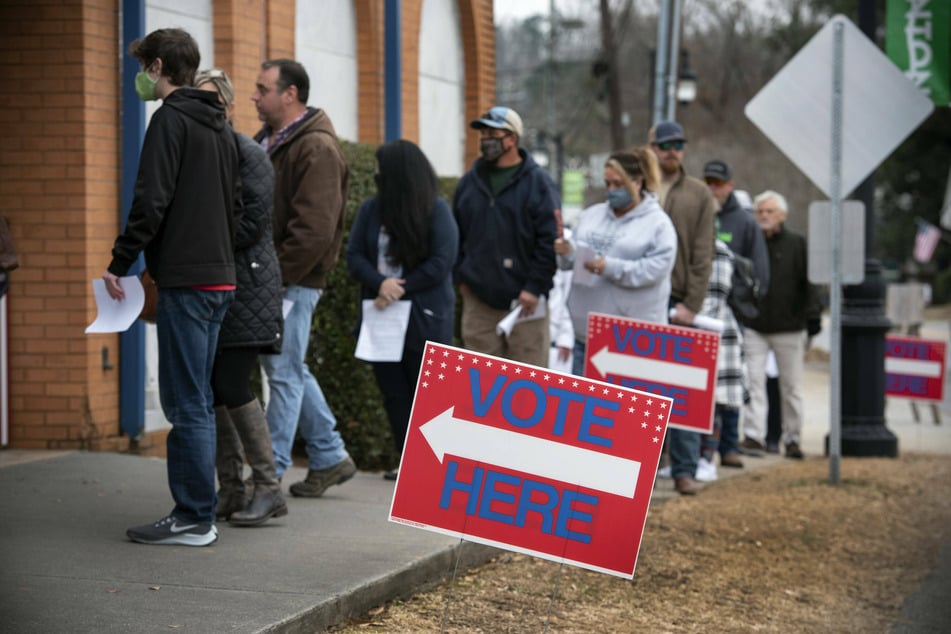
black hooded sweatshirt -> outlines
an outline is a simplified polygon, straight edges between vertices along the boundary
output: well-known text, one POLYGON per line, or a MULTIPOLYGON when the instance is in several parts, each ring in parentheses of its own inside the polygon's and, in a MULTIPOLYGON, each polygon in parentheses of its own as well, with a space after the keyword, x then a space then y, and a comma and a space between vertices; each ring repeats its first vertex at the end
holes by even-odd
POLYGON ((227 123, 224 108, 218 101, 216 93, 189 88, 179 88, 166 97, 162 105, 151 118, 142 148, 132 204, 125 231, 116 239, 108 271, 116 275, 125 275, 140 252, 145 249, 146 265, 159 287, 187 287, 235 284, 234 238, 241 212, 239 157, 233 131, 227 123))

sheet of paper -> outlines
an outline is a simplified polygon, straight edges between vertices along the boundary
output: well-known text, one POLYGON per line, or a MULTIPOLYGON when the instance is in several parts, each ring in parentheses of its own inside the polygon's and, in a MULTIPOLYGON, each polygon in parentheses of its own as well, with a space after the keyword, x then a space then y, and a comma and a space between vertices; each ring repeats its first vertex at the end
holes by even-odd
POLYGON ((516 305, 496 326, 496 332, 500 335, 509 336, 515 325, 520 322, 543 318, 547 315, 546 300, 545 296, 541 296, 535 310, 532 314, 521 318, 520 314, 522 309, 520 305, 516 305))
POLYGON ((373 300, 362 300, 362 321, 355 353, 355 358, 372 362, 396 362, 402 359, 405 338, 411 311, 411 301, 405 300, 390 303, 386 308, 381 310, 376 307, 373 300))
POLYGON ((125 293, 125 299, 118 301, 111 298, 106 289, 104 280, 100 278, 93 279, 92 284, 98 312, 96 319, 86 328, 85 333, 109 333, 126 331, 138 317, 141 313, 145 299, 144 289, 138 276, 126 276, 120 278, 120 285, 125 293))
POLYGON ((294 300, 289 300, 285 298, 282 301, 282 318, 286 319, 294 304, 294 300))
MULTIPOLYGON (((694 319, 693 326, 702 329, 717 332, 722 332, 725 325, 722 320, 698 314, 694 319)), ((673 317, 676 312, 676 309, 670 308, 669 317, 673 317)))
POLYGON ((578 243, 575 254, 572 283, 587 286, 593 286, 599 277, 584 267, 585 263, 590 262, 597 259, 597 254, 589 245, 582 243, 578 243))

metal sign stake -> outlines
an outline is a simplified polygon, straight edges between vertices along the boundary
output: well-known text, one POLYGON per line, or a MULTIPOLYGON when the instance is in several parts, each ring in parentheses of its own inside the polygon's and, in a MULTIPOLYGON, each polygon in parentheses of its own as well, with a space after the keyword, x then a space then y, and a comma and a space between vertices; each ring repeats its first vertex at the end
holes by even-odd
POLYGON ((831 177, 830 181, 832 233, 832 276, 830 288, 830 315, 831 319, 830 342, 830 370, 831 378, 829 460, 831 484, 836 485, 840 482, 841 432, 841 388, 842 384, 841 369, 841 315, 842 301, 841 296, 842 274, 841 267, 842 195, 841 191, 842 147, 843 76, 844 56, 844 40, 843 23, 835 24, 833 43, 833 74, 831 124, 831 177))

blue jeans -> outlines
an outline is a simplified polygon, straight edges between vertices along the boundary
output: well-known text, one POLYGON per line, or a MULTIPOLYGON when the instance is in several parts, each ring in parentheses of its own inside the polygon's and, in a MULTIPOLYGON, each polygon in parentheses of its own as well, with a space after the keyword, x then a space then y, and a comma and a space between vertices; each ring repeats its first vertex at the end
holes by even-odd
POLYGON ((261 355, 260 360, 268 379, 270 394, 266 415, 270 431, 277 476, 281 477, 292 463, 291 452, 294 439, 298 428, 306 444, 309 470, 320 470, 334 466, 349 457, 342 439, 336 428, 336 421, 316 380, 305 361, 310 336, 313 314, 321 295, 321 290, 299 286, 288 286, 283 297, 294 302, 285 320, 281 355, 261 355))
POLYGON ((719 444, 719 452, 721 456, 739 453, 738 438, 739 432, 738 428, 740 412, 740 408, 716 405, 716 415, 720 418, 721 426, 719 444))
POLYGON ((574 343, 572 354, 572 374, 580 376, 584 375, 585 358, 586 342, 581 341, 576 339, 574 343))
POLYGON ((211 378, 220 325, 234 297, 234 291, 205 291, 186 288, 164 288, 159 292, 156 317, 160 400, 164 414, 173 427, 167 437, 167 468, 169 487, 175 503, 173 516, 188 522, 213 522, 216 502, 215 480, 216 434, 211 378))
POLYGON ((686 477, 695 478, 701 443, 701 433, 668 427, 667 433, 669 454, 671 461, 672 478, 686 477))

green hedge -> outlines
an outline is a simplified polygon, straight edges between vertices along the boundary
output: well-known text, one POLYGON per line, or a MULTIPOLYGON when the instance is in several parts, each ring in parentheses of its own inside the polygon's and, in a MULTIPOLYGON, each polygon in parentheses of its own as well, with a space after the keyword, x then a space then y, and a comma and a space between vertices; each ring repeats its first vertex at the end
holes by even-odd
MULTIPOLYGON (((308 359, 311 370, 316 377, 338 422, 338 429, 343 437, 349 452, 361 469, 370 470, 393 468, 398 462, 384 408, 370 365, 353 357, 356 342, 354 333, 358 314, 359 286, 349 277, 343 251, 329 280, 315 313, 308 359)), ((350 170, 350 181, 345 224, 344 251, 349 237, 349 232, 361 202, 375 194, 374 173, 376 168, 374 154, 377 146, 341 142, 350 170)), ((458 179, 442 179, 442 195, 450 202, 458 179)))

